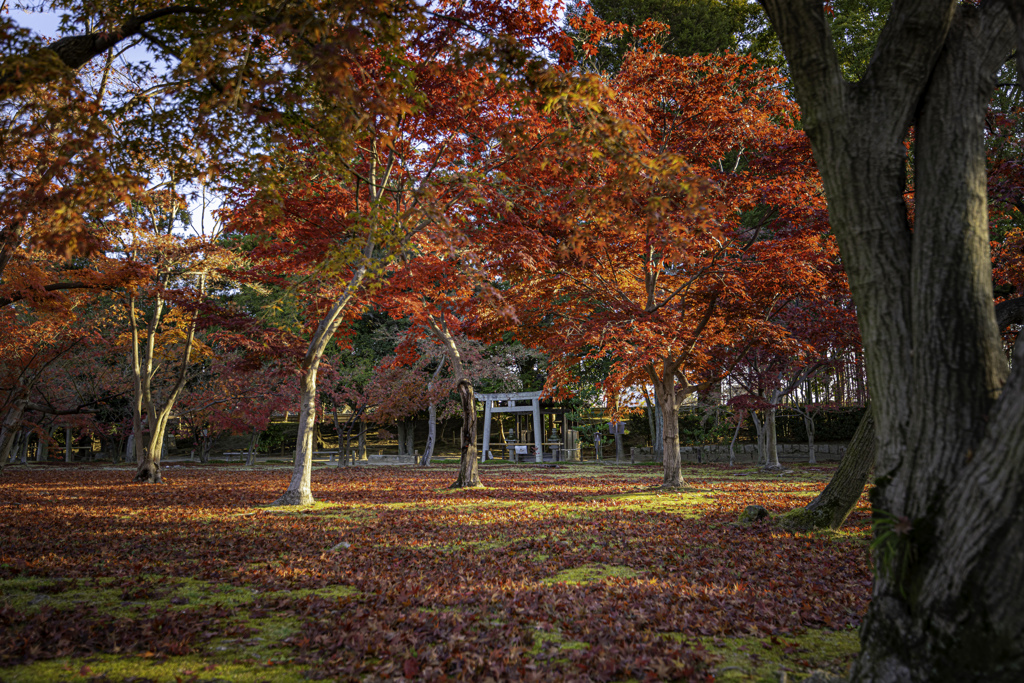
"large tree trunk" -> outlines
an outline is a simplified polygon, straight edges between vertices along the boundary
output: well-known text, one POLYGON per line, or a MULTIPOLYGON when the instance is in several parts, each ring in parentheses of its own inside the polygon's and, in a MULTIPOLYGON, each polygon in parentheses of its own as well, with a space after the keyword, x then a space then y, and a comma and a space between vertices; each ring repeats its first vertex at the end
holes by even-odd
POLYGON ((678 421, 678 407, 674 371, 670 370, 665 372, 661 378, 655 377, 655 393, 660 411, 663 436, 662 442, 663 474, 662 488, 673 489, 681 487, 683 483, 681 472, 681 463, 679 447, 678 421))
POLYGON ((1024 679, 1024 366, 1024 344, 1017 344, 1009 376, 994 313, 987 218, 985 120, 997 69, 1007 60, 1024 25, 1024 9, 1019 0, 973 4, 943 0, 896 2, 864 78, 852 85, 842 80, 821 3, 765 0, 789 61, 802 116, 823 179, 831 219, 857 307, 878 445, 873 491, 876 571, 873 596, 861 630, 862 652, 851 673, 853 682, 1016 681, 1024 679), (915 217, 911 227, 904 198, 907 163, 903 143, 914 124, 915 217))
POLYGON ((8 411, 0 429, 0 467, 10 459, 13 443, 18 431, 25 404, 25 400, 16 400, 13 405, 8 411))
POLYGON ((470 382, 464 379, 460 379, 457 385, 457 389, 462 407, 463 419, 461 435, 461 453, 459 473, 457 480, 449 488, 466 488, 481 487, 482 483, 479 477, 477 456, 475 447, 477 432, 474 391, 470 382))
POLYGON ((876 454, 874 421, 869 407, 862 419, 837 470, 824 490, 806 507, 793 510, 780 516, 777 522, 785 529, 796 532, 803 532, 819 529, 839 529, 858 502, 868 481, 873 468, 876 454))

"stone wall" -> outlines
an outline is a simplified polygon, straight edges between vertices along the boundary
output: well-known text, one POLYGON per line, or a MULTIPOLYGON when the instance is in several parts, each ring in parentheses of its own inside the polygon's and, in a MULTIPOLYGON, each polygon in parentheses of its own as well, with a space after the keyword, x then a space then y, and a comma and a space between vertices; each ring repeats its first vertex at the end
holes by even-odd
MULTIPOLYGON (((729 445, 714 444, 701 447, 691 446, 680 447, 680 455, 683 462, 698 462, 698 453, 700 453, 700 462, 727 463, 729 459, 729 445)), ((817 461, 838 461, 845 455, 847 443, 825 443, 815 445, 815 455, 817 461)), ((809 453, 807 444, 781 444, 777 445, 780 461, 799 462, 808 460, 809 453)), ((757 447, 753 444, 738 444, 734 448, 736 462, 740 464, 755 462, 757 455, 757 447)), ((661 462, 653 453, 653 448, 630 448, 630 463, 661 462)))

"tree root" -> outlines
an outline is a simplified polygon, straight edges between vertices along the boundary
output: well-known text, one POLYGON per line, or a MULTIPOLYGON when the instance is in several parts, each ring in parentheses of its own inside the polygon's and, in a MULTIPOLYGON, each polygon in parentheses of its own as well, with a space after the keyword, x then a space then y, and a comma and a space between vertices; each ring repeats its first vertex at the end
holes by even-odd
POLYGON ((160 471, 160 467, 158 463, 145 463, 139 467, 134 480, 143 483, 149 483, 153 484, 162 483, 162 477, 160 471))
POLYGON ((271 506, 309 506, 314 505, 315 501, 311 493, 307 492, 303 492, 296 490, 288 490, 271 504, 271 506))

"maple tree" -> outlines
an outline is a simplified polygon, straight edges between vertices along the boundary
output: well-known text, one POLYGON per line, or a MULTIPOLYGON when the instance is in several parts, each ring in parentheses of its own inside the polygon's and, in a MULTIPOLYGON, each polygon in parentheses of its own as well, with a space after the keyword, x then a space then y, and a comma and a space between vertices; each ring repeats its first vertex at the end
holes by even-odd
MULTIPOLYGON (((607 150, 587 165, 544 156, 522 173, 523 203, 535 206, 533 212, 519 208, 500 219, 521 224, 534 233, 515 246, 528 255, 519 266, 511 264, 503 275, 516 283, 508 295, 529 331, 529 341, 543 346, 558 360, 551 384, 560 384, 584 358, 608 358, 614 369, 605 385, 608 392, 639 383, 653 384, 663 419, 664 486, 679 487, 678 408, 684 397, 706 389, 723 377, 753 341, 784 340, 791 336, 775 319, 794 299, 819 297, 836 268, 808 145, 791 122, 794 110, 779 88, 776 74, 756 70, 751 59, 737 56, 680 58, 666 55, 649 43, 629 53, 611 83, 615 93, 607 105, 635 128, 621 143, 628 153, 607 150)), ((595 42, 604 33, 623 30, 589 15, 579 24, 595 42)), ((661 28, 651 24, 647 29, 652 40, 661 28)))
MULTIPOLYGON (((300 436, 293 479, 279 503, 304 504, 311 502, 310 475, 312 422, 315 411, 316 373, 327 345, 361 295, 363 287, 380 276, 391 261, 398 259, 417 235, 429 233, 434 243, 456 244, 476 201, 489 201, 482 188, 496 185, 501 165, 538 144, 515 135, 519 121, 507 114, 520 106, 539 107, 573 87, 561 73, 547 68, 528 51, 546 47, 557 38, 554 8, 538 2, 524 2, 515 6, 462 4, 449 15, 434 15, 405 36, 396 56, 383 51, 365 56, 362 88, 371 94, 361 128, 340 141, 325 137, 319 125, 312 125, 292 141, 292 153, 272 161, 271 170, 254 174, 253 181, 260 189, 247 198, 238 214, 237 229, 273 236, 264 252, 292 260, 289 269, 307 268, 328 289, 344 277, 345 286, 322 300, 331 301, 312 336, 302 367, 300 436), (481 41, 481 35, 501 38, 481 41)), ((466 414, 474 414, 471 390, 461 383, 466 414)), ((314 119, 335 117, 335 108, 306 112, 314 119)))
POLYGON ((459 397, 462 417, 460 471, 453 488, 481 486, 476 445, 477 436, 475 394, 471 365, 465 355, 466 347, 462 340, 479 325, 480 304, 473 290, 480 284, 459 265, 460 256, 468 259, 471 252, 464 250, 446 257, 443 246, 440 252, 429 249, 429 244, 423 244, 417 257, 405 267, 393 274, 381 294, 382 305, 394 316, 408 318, 412 332, 432 339, 442 351, 443 363, 450 368, 451 382, 459 397))
MULTIPOLYGON (((822 263, 826 281, 819 296, 798 298, 778 314, 775 322, 785 327, 789 335, 780 344, 754 343, 730 375, 730 379, 748 393, 732 398, 730 403, 748 412, 757 432, 759 455, 768 467, 779 468, 776 429, 776 412, 784 399, 800 389, 806 389, 816 374, 823 373, 836 364, 829 356, 857 351, 859 344, 855 317, 845 277, 832 244, 832 267, 822 263), (759 410, 763 415, 763 422, 758 416, 759 410)), ((813 412, 820 411, 821 405, 812 407, 807 400, 800 410, 808 427, 810 462, 814 463, 813 436, 813 412)))

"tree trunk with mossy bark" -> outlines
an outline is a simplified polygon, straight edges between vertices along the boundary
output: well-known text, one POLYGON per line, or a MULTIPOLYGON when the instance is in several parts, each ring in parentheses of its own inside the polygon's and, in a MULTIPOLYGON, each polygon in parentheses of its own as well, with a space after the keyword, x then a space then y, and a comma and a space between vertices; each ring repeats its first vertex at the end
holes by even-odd
POLYGON ((455 489, 481 487, 482 483, 479 476, 477 452, 475 447, 477 431, 475 402, 474 391, 471 383, 464 379, 460 379, 457 385, 457 391, 459 395, 463 414, 463 421, 461 433, 461 453, 459 473, 457 480, 449 487, 455 489))
POLYGON ((1024 392, 1024 343, 1015 346, 1012 370, 1008 368, 993 306, 986 168, 986 117, 998 72, 1024 37, 1024 1, 996 0, 975 4, 941 0, 894 1, 865 75, 856 83, 844 81, 821 1, 763 0, 787 57, 804 129, 810 138, 857 311, 871 393, 877 450, 872 498, 876 550, 873 595, 861 629, 861 653, 849 674, 853 683, 1012 682, 1024 680, 1024 392), (913 172, 915 194, 912 226, 905 197, 908 169, 913 172), (913 126, 913 159, 905 150, 913 126))
POLYGON ((849 444, 846 452, 837 470, 824 490, 806 507, 793 510, 778 517, 776 521, 782 528, 794 532, 804 532, 823 529, 839 529, 859 501, 872 471, 876 454, 874 421, 870 408, 865 413, 849 444))
POLYGON ((678 408, 675 372, 676 366, 665 361, 660 376, 656 364, 650 364, 646 370, 653 383, 656 399, 663 422, 662 427, 662 449, 663 477, 662 488, 677 489, 683 485, 679 447, 678 420, 678 408))

